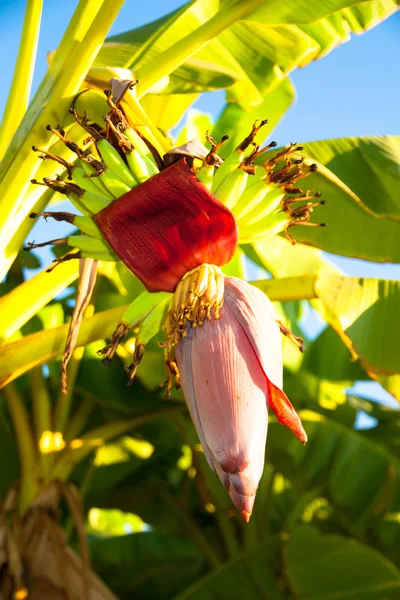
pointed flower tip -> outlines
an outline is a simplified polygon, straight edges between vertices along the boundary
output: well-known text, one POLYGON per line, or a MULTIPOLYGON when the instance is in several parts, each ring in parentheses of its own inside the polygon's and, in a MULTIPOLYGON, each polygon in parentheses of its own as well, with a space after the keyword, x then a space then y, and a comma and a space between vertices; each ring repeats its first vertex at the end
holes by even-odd
POLYGON ((243 510, 242 512, 241 510, 241 513, 243 517, 247 524, 250 521, 251 513, 249 513, 243 510))
POLYGON ((302 444, 304 446, 306 445, 308 441, 308 437, 304 430, 303 431, 303 436, 297 439, 299 439, 299 440, 302 444))

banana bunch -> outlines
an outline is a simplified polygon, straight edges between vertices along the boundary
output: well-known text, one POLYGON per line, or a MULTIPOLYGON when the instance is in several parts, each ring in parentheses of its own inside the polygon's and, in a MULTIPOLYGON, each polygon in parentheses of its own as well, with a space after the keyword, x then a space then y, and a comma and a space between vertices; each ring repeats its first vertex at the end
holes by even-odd
POLYGON ((217 153, 227 136, 216 143, 207 132, 206 137, 212 148, 208 151, 201 143, 193 141, 168 152, 163 158, 137 132, 128 122, 120 108, 114 103, 111 92, 106 89, 105 94, 110 113, 104 117, 105 130, 78 115, 74 108, 69 109, 77 123, 88 135, 83 148, 67 137, 63 128, 59 125, 46 127, 77 157, 74 163, 34 147, 34 151, 40 152, 42 158, 57 161, 65 170, 66 176, 57 176, 53 179, 44 178, 42 182, 32 180, 37 184, 46 186, 67 196, 81 215, 63 212, 30 213, 32 218, 43 217, 72 223, 80 230, 81 234, 55 239, 45 243, 28 243, 28 250, 51 244, 63 244, 79 251, 55 260, 55 266, 61 261, 80 257, 108 261, 119 261, 118 257, 104 238, 93 217, 102 210, 157 173, 160 169, 184 156, 189 160, 192 170, 207 189, 232 212, 238 225, 239 243, 244 243, 283 232, 294 242, 287 230, 294 225, 323 226, 309 221, 313 209, 326 201, 312 201, 319 197, 318 193, 304 192, 294 184, 316 169, 316 164, 306 165, 299 155, 302 149, 294 144, 272 156, 270 151, 277 145, 275 141, 260 149, 255 140, 256 136, 267 121, 256 122, 248 135, 223 162, 217 153))
POLYGON ((315 207, 326 204, 326 200, 313 201, 322 195, 318 192, 314 194, 309 190, 304 191, 295 184, 317 169, 316 163, 307 164, 299 154, 304 149, 293 144, 272 156, 270 150, 278 145, 275 141, 260 149, 254 141, 256 135, 267 121, 254 124, 251 132, 229 157, 219 167, 215 166, 214 155, 226 138, 217 143, 207 135, 207 140, 211 143, 212 149, 197 172, 197 176, 234 215, 238 226, 239 236, 239 243, 247 243, 262 238, 285 232, 291 242, 296 243, 288 231, 291 226, 302 225, 317 227, 326 225, 309 221, 315 207), (248 152, 249 145, 253 148, 248 152))
MULTIPOLYGON (((300 155, 302 148, 292 144, 273 155, 271 150, 278 145, 274 141, 261 149, 254 139, 267 121, 256 122, 247 136, 226 159, 222 160, 218 153, 228 136, 217 142, 207 133, 206 137, 211 149, 194 140, 161 156, 153 145, 138 134, 112 96, 112 92, 105 90, 109 112, 104 117, 104 125, 90 122, 87 117, 80 117, 74 108, 69 109, 77 125, 84 130, 85 136, 80 144, 67 137, 66 131, 59 125, 47 127, 70 152, 76 157, 74 162, 42 150, 34 146, 33 150, 40 153, 41 158, 57 162, 63 169, 63 173, 54 177, 32 182, 66 195, 79 213, 53 212, 31 213, 30 217, 69 222, 78 229, 76 234, 42 243, 28 243, 27 250, 50 245, 65 245, 71 247, 71 252, 54 261, 53 268, 63 261, 80 258, 117 262, 121 259, 106 240, 95 218, 98 214, 170 165, 184 157, 191 171, 214 198, 218 199, 235 218, 238 228, 238 243, 244 243, 284 232, 294 244, 294 240, 288 231, 293 225, 322 226, 309 220, 315 207, 325 203, 317 193, 299 188, 297 182, 316 170, 317 165, 307 163, 300 155)), ((132 381, 146 344, 163 326, 174 296, 168 292, 153 293, 145 292, 127 310, 108 345, 101 352, 104 364, 109 364, 119 344, 133 327, 136 333, 135 349, 132 364, 127 367, 130 382, 132 381)), ((183 288, 204 280, 215 291, 224 279, 216 266, 216 275, 212 269, 203 279, 198 273, 190 275, 197 281, 185 276, 177 286, 183 288)), ((166 360, 168 379, 168 391, 179 376, 171 357, 172 337, 166 334, 168 350, 166 360)), ((192 322, 189 312, 182 316, 175 305, 173 315, 176 322, 192 322)), ((203 305, 193 296, 193 314, 202 316, 203 305)), ((217 305, 217 309, 223 303, 223 287, 217 305)), ((175 294, 175 304, 180 296, 175 294)))
POLYGON ((29 242, 26 251, 48 245, 66 245, 79 251, 54 261, 56 265, 72 258, 92 258, 105 261, 119 261, 118 257, 105 240, 100 230, 92 217, 136 186, 158 173, 159 169, 147 145, 133 128, 129 126, 124 116, 113 102, 109 91, 107 91, 107 101, 111 109, 111 114, 104 117, 106 124, 105 136, 96 124, 89 124, 86 118, 81 119, 72 107, 70 110, 77 122, 89 135, 84 141, 84 148, 66 137, 65 130, 59 125, 47 127, 66 147, 76 155, 75 163, 70 163, 60 157, 33 146, 33 150, 40 153, 41 158, 54 160, 64 167, 67 176, 57 176, 53 179, 44 177, 43 181, 31 180, 35 184, 42 185, 67 196, 75 208, 82 214, 78 215, 66 212, 56 212, 30 213, 31 218, 43 217, 73 223, 83 235, 74 235, 37 244, 29 242))

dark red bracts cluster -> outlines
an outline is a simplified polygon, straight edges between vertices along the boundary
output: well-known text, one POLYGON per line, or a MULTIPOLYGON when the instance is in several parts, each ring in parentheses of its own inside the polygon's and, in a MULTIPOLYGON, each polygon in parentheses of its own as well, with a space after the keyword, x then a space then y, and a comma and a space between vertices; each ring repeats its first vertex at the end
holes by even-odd
POLYGON ((150 292, 162 291, 173 292, 181 279, 187 272, 204 263, 222 266, 231 260, 237 245, 237 225, 231 212, 205 188, 192 172, 184 158, 130 191, 104 209, 94 217, 106 240, 123 262, 144 284, 150 292))

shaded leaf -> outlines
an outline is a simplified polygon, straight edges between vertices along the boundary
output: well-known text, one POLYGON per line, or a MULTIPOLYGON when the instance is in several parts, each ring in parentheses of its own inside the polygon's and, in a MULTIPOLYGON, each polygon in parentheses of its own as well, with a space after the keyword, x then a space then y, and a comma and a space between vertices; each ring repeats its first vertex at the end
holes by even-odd
POLYGON ((290 581, 294 591, 299 600, 334 600, 338 599, 349 600, 378 600, 395 598, 400 589, 400 571, 391 563, 376 551, 363 544, 338 535, 322 535, 316 528, 308 526, 302 526, 294 529, 287 544, 286 555, 286 564, 290 581))
POLYGON ((122 600, 133 598, 140 599, 154 598, 169 600, 196 578, 201 562, 201 556, 195 546, 183 539, 157 532, 139 533, 106 539, 92 539, 90 545, 93 565, 96 570, 101 573, 104 580, 118 596, 122 600))
POLYGON ((236 559, 215 570, 209 575, 200 579, 177 597, 176 600, 203 600, 207 598, 211 600, 219 600, 223 598, 236 598, 239 590, 242 597, 251 600, 258 600, 262 598, 273 598, 277 600, 281 600, 283 597, 276 583, 268 563, 270 548, 270 542, 241 555, 236 559))

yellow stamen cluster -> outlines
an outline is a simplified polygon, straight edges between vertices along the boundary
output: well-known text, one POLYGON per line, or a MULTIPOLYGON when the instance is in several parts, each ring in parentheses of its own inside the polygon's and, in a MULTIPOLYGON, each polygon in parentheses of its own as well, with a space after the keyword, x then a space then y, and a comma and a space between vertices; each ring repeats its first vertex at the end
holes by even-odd
POLYGON ((203 325, 206 320, 220 318, 220 311, 224 298, 224 276, 219 268, 215 265, 203 264, 188 272, 178 284, 174 296, 171 309, 168 313, 164 328, 165 339, 168 352, 178 343, 181 338, 186 336, 186 327, 189 322, 193 328, 203 325))

